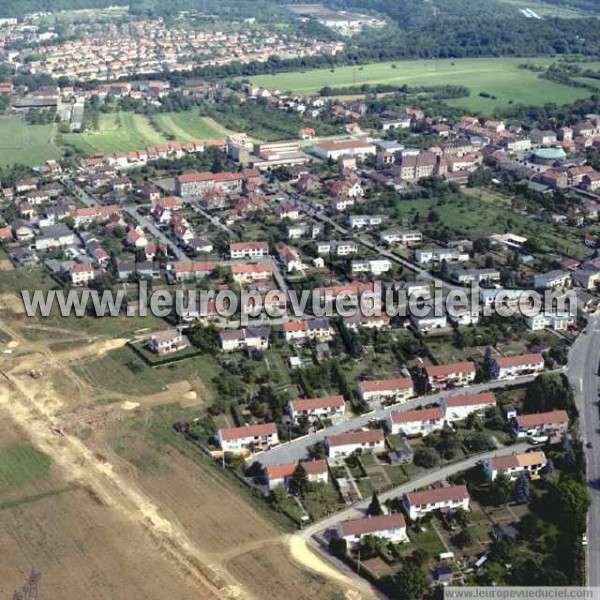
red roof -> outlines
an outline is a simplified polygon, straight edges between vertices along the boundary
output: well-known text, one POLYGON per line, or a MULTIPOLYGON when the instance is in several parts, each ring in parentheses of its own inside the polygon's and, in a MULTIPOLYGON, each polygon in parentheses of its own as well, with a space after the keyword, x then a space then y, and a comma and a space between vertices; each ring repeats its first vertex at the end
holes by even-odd
POLYGON ((256 249, 257 250, 268 251, 268 242, 262 242, 259 241, 255 242, 233 242, 229 244, 230 252, 237 251, 256 249))
POLYGON ((435 504, 439 502, 445 502, 455 500, 461 500, 469 497, 467 488, 463 485, 459 485, 415 492, 405 494, 411 506, 422 505, 435 504))
POLYGON ((393 378, 385 380, 362 381, 361 385, 364 392, 372 392, 393 391, 397 389, 407 390, 413 388, 413 383, 411 377, 404 377, 402 378, 393 378))
POLYGON ((541 425, 562 424, 568 424, 568 416, 565 410, 556 410, 547 412, 523 415, 516 417, 517 424, 521 428, 533 427, 541 425))
POLYGON ((345 407, 344 397, 340 395, 335 395, 335 396, 311 398, 312 399, 302 399, 291 401, 290 404, 293 410, 298 411, 307 411, 326 408, 345 407))
POLYGON ((364 518, 354 519, 343 521, 340 525, 340 532, 343 537, 350 536, 359 536, 381 531, 385 531, 404 528, 406 525, 403 515, 399 513, 393 513, 395 514, 375 516, 364 518))
POLYGON ((484 393, 452 396, 447 398, 445 402, 447 407, 452 407, 469 406, 485 404, 496 404, 496 398, 494 392, 486 392, 484 393))
POLYGON ((337 446, 349 444, 360 444, 380 442, 384 440, 384 432, 380 429, 376 429, 372 430, 345 433, 334 435, 328 437, 329 442, 329 446, 337 446))
POLYGON ((231 265, 231 269, 232 273, 236 274, 247 273, 253 273, 272 272, 272 267, 271 263, 263 262, 264 263, 249 264, 231 265))
POLYGON ((544 360, 541 354, 537 353, 538 354, 528 354, 510 357, 506 357, 498 358, 496 362, 500 368, 516 366, 527 365, 535 363, 544 363, 544 360))
POLYGON ((219 433, 222 440, 233 440, 251 437, 265 436, 274 434, 278 431, 275 423, 266 423, 264 424, 251 425, 243 427, 219 429, 219 433))
POLYGON ((444 413, 441 408, 437 407, 432 408, 411 410, 402 412, 392 412, 391 417, 392 423, 397 424, 411 422, 430 421, 443 419, 444 413))
POLYGON ((475 364, 472 362, 458 362, 460 363, 455 363, 439 365, 427 365, 425 368, 429 376, 434 377, 441 377, 456 373, 460 373, 464 374, 471 373, 475 373, 475 364))
MULTIPOLYGON (((284 478, 289 477, 293 474, 298 465, 297 463, 287 464, 267 467, 267 475, 269 480, 284 478)), ((300 462, 308 475, 315 475, 325 473, 327 470, 327 464, 325 460, 315 460, 311 461, 300 462)))

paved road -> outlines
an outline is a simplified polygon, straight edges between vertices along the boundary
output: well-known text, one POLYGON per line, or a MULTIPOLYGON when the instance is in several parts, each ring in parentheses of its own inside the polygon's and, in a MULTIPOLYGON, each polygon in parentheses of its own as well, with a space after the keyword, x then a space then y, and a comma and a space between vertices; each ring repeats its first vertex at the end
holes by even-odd
POLYGON ((137 207, 129 205, 123 207, 123 210, 135 219, 143 228, 147 230, 160 242, 168 247, 171 254, 177 258, 177 260, 184 262, 190 262, 190 258, 185 253, 176 243, 163 233, 150 218, 140 214, 137 207))
MULTIPOLYGON (((359 429, 366 426, 370 419, 384 419, 389 411, 390 407, 376 410, 339 423, 313 434, 284 443, 267 451, 254 455, 249 461, 258 461, 264 466, 287 464, 306 458, 308 447, 324 440, 327 436, 359 429)), ((533 380, 535 376, 529 375, 509 381, 495 381, 452 390, 444 391, 436 394, 418 397, 391 409, 395 411, 404 411, 431 403, 438 402, 449 395, 477 393, 488 390, 500 388, 510 385, 526 383, 533 380)))
POLYGON ((579 409, 583 441, 592 443, 594 447, 585 449, 587 463, 589 490, 592 502, 588 516, 587 577, 587 585, 595 587, 600 585, 600 490, 598 486, 600 482, 600 458, 598 454, 600 425, 600 409, 598 405, 600 384, 598 373, 600 354, 600 316, 591 316, 585 333, 582 333, 571 349, 567 373, 570 381, 575 390, 579 409))
MULTIPOLYGON (((420 488, 442 481, 455 474, 473 467, 480 461, 499 456, 503 456, 525 451, 532 447, 526 443, 521 443, 487 452, 472 456, 466 459, 423 474, 407 482, 378 495, 381 502, 396 498, 420 488)), ((308 527, 302 531, 302 536, 308 538, 319 532, 332 527, 344 520, 365 516, 366 511, 372 499, 369 497, 353 506, 338 512, 308 527)))

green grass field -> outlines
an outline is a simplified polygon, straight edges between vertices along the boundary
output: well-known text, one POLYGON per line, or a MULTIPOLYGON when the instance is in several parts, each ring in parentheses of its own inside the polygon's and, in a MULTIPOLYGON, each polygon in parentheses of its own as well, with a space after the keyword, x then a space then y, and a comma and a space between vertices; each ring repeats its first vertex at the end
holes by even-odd
POLYGON ((194 140, 215 138, 224 136, 227 132, 224 128, 198 115, 197 111, 188 111, 180 113, 165 113, 154 116, 158 127, 155 128, 147 116, 126 112, 101 114, 98 131, 89 131, 82 134, 71 133, 61 136, 64 143, 74 147, 88 155, 98 152, 110 152, 139 150, 154 145, 162 144, 174 139, 183 143, 194 140))
POLYGON ((176 139, 182 142, 186 142, 205 139, 212 139, 220 137, 229 133, 224 128, 199 116, 196 111, 188 111, 179 113, 167 113, 156 115, 155 119, 163 133, 174 135, 176 139))
POLYGON ((46 478, 49 474, 51 462, 47 456, 28 443, 24 442, 18 442, 8 446, 0 447, 0 493, 10 489, 38 479, 46 478))
POLYGON ((46 160, 59 158, 62 154, 61 150, 56 146, 54 139, 55 125, 27 125, 19 116, 0 116, 0 166, 15 164, 24 164, 30 166, 39 166, 46 160))
POLYGON ((333 69, 315 69, 299 72, 257 76, 249 78, 253 83, 275 89, 300 93, 314 93, 325 86, 336 87, 386 83, 394 85, 432 86, 448 84, 467 86, 471 92, 470 97, 447 101, 450 105, 489 114, 497 107, 513 104, 539 105, 549 102, 568 103, 591 94, 589 90, 564 86, 550 81, 538 78, 537 74, 525 69, 519 69, 518 65, 526 62, 544 65, 550 64, 553 59, 499 58, 402 61, 369 64, 361 67, 340 67, 333 69), (479 92, 486 92, 497 99, 479 97, 479 92))
POLYGON ((145 148, 150 145, 166 143, 166 138, 156 131, 145 116, 132 113, 111 113, 101 115, 98 130, 79 134, 75 133, 63 135, 63 139, 66 144, 74 146, 87 154, 92 154, 99 151, 104 152, 131 151, 145 148))

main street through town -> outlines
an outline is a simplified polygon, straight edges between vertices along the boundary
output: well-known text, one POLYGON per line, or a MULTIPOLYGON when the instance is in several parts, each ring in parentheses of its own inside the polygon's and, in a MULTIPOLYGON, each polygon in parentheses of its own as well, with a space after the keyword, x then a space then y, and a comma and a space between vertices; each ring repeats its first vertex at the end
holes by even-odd
POLYGON ((580 418, 581 431, 586 447, 587 468, 591 505, 588 518, 587 575, 588 586, 600 586, 600 458, 598 454, 600 443, 599 434, 600 430, 599 395, 600 379, 598 375, 600 352, 600 316, 591 316, 587 328, 580 336, 571 349, 567 374, 576 395, 580 418))

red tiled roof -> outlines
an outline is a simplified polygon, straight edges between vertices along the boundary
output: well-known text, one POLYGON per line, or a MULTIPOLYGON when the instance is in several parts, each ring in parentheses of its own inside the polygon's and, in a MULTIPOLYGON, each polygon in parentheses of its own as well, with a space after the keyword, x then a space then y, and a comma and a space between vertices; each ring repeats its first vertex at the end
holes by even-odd
POLYGON ((340 531, 342 536, 352 536, 363 535, 381 531, 385 531, 395 529, 403 529, 406 525, 405 520, 402 514, 398 513, 355 519, 344 521, 340 524, 340 531))
POLYGON ((349 444, 356 444, 371 443, 383 441, 384 437, 384 432, 380 429, 375 429, 373 430, 352 432, 333 435, 328 438, 330 446, 337 446, 349 444))
POLYGON ((568 424, 568 416, 565 410, 556 410, 547 412, 523 415, 516 417, 517 424, 520 428, 524 428, 547 424, 547 425, 554 424, 568 424))
POLYGON ((499 367, 508 367, 532 364, 533 363, 543 363, 544 360, 541 354, 537 353, 538 354, 529 354, 521 355, 510 357, 506 357, 498 358, 496 361, 499 367))
POLYGON ((411 505, 421 505, 434 504, 440 502, 455 500, 460 500, 469 496, 467 488, 463 485, 453 486, 408 493, 406 496, 411 505))
POLYGON ((404 377, 402 378, 395 378, 384 380, 362 381, 361 385, 364 392, 371 392, 392 391, 398 389, 406 390, 413 388, 413 383, 411 377, 404 377))
POLYGON ((458 362, 460 363, 455 363, 439 365, 427 365, 425 368, 429 376, 434 377, 442 377, 454 373, 473 373, 476 371, 474 362, 458 362))
POLYGON ((224 440, 232 440, 250 437, 265 436, 273 434, 277 432, 277 428, 275 423, 267 423, 263 424, 251 425, 243 427, 219 429, 220 436, 224 440))
POLYGON ((485 393, 451 396, 446 399, 446 406, 451 407, 468 406, 484 404, 496 404, 496 398, 494 392, 485 392, 485 393))
POLYGON ((441 408, 437 407, 431 407, 433 408, 419 409, 401 412, 396 411, 391 413, 391 418, 393 423, 396 424, 411 422, 426 421, 439 420, 443 418, 444 414, 441 408))
POLYGON ((335 396, 311 398, 312 399, 299 399, 290 402, 292 409, 296 411, 321 409, 326 408, 341 407, 345 406, 344 398, 340 395, 335 395, 335 396))

